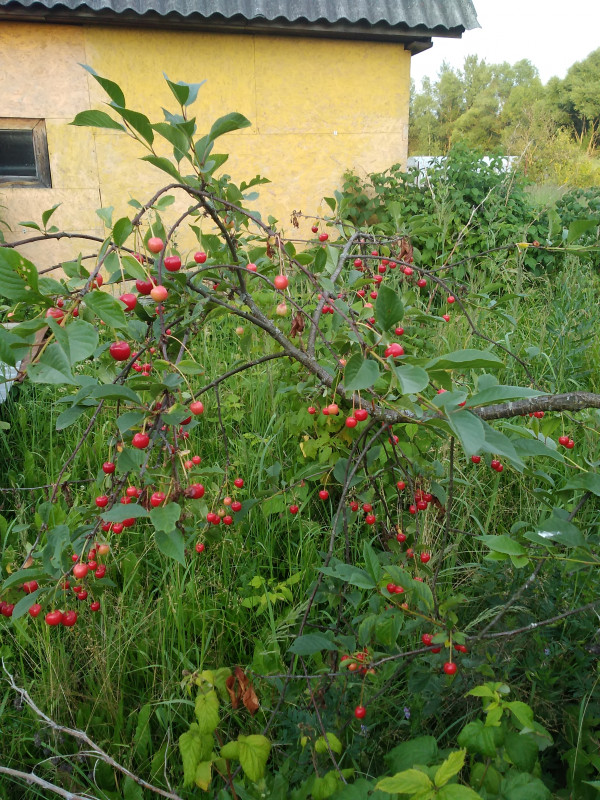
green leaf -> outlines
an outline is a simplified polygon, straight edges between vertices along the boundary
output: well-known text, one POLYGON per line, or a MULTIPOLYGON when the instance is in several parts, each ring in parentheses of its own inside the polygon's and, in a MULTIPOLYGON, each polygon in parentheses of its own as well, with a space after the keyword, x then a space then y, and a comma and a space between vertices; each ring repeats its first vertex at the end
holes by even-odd
POLYGON ((96 214, 102 221, 107 228, 112 228, 112 216, 114 209, 113 205, 108 207, 100 208, 96 210, 96 214))
POLYGON ((533 712, 530 706, 520 701, 513 701, 506 703, 506 706, 517 721, 518 723, 524 727, 532 729, 534 724, 533 716, 533 712))
POLYGON ((83 67, 88 73, 92 75, 95 79, 105 91, 113 102, 119 106, 125 106, 125 97, 119 85, 108 79, 99 76, 93 68, 85 64, 78 64, 83 67))
POLYGON ((195 711, 198 722, 198 729, 201 734, 212 734, 219 724, 219 702, 218 697, 214 689, 210 689, 207 693, 199 692, 196 699, 195 706, 195 711))
POLYGON ((184 786, 186 787, 194 785, 197 765, 204 759, 209 758, 212 750, 213 742, 212 731, 207 734, 201 734, 199 727, 196 723, 191 723, 189 731, 179 736, 179 747, 182 758, 184 771, 184 786))
POLYGON ((89 410, 92 406, 79 405, 75 405, 59 414, 56 420, 55 428, 57 431, 66 429, 68 427, 78 420, 85 412, 89 410))
POLYGON ((481 800, 481 795, 479 794, 471 788, 460 784, 450 784, 445 786, 437 793, 437 800, 481 800))
POLYGON ((466 755, 466 749, 461 749, 450 754, 436 771, 434 779, 436 787, 441 787, 448 783, 449 780, 460 772, 463 768, 466 755))
POLYGON ((38 363, 30 365, 27 370, 30 379, 35 383, 55 385, 61 385, 65 384, 74 385, 79 385, 79 382, 71 372, 71 366, 65 353, 58 343, 54 342, 44 351, 38 363))
POLYGON ((427 387, 429 383, 429 377, 427 372, 421 367, 410 365, 393 366, 394 373, 398 379, 402 394, 415 394, 421 391, 427 387))
POLYGON ((584 233, 590 230, 597 228, 599 224, 598 219, 575 219, 569 226, 566 241, 566 245, 570 244, 577 239, 584 233))
POLYGON ((372 387, 379 377, 379 368, 377 362, 371 359, 364 359, 361 354, 356 354, 350 358, 345 368, 344 375, 344 387, 346 391, 352 391, 363 390, 372 387))
POLYGON ((144 794, 141 786, 133 780, 130 776, 126 776, 123 783, 123 800, 144 800, 144 794))
POLYGON ((41 298, 38 292, 38 276, 37 269, 34 264, 23 257, 20 253, 10 248, 0 248, 0 296, 18 302, 32 302, 41 298))
POLYGON ((50 589, 50 587, 42 587, 31 593, 26 595, 18 600, 14 607, 11 618, 14 620, 18 619, 26 614, 31 606, 39 600, 37 599, 47 593, 50 589))
POLYGON ((265 775, 266 765, 270 753, 271 745, 268 739, 264 736, 257 734, 246 736, 239 736, 239 758, 242 769, 250 781, 256 782, 262 779, 265 775))
POLYGON ((375 589, 376 583, 372 577, 364 570, 349 564, 338 563, 331 567, 321 567, 319 571, 345 582, 363 589, 375 589))
POLYGON ((53 331, 71 366, 88 358, 93 355, 97 348, 98 344, 98 334, 96 328, 91 324, 83 320, 77 319, 70 321, 65 327, 60 326, 53 320, 48 320, 49 324, 53 331))
POLYGON ((392 776, 379 781, 375 788, 390 793, 414 794, 431 789, 433 786, 432 782, 426 774, 416 769, 409 769, 392 776))
POLYGON ((427 369, 448 370, 458 369, 465 370, 476 368, 488 368, 492 369, 497 368, 503 365, 502 360, 494 354, 488 351, 482 351, 471 349, 465 349, 439 356, 433 359, 426 364, 427 369))
POLYGON ((48 222, 56 210, 62 203, 58 203, 51 207, 51 208, 44 211, 41 216, 44 228, 46 228, 48 222))
POLYGON ((91 394, 97 399, 120 400, 127 400, 137 404, 141 404, 141 398, 131 389, 129 387, 118 384, 106 384, 96 387, 91 394))
POLYGON ((375 316, 377 324, 385 331, 394 326, 397 322, 401 321, 404 315, 404 307, 399 295, 393 289, 383 284, 379 288, 375 304, 375 316))
POLYGON ((506 753, 515 766, 520 770, 524 772, 532 772, 537 761, 538 755, 538 747, 534 738, 530 735, 511 732, 506 735, 504 744, 506 753))
POLYGON ((123 217, 118 220, 113 227, 112 236, 114 242, 117 247, 121 247, 133 231, 133 227, 129 218, 123 217))
POLYGON ((146 759, 150 753, 151 741, 151 735, 149 722, 152 714, 152 704, 146 703, 139 711, 137 717, 135 733, 133 739, 133 752, 136 757, 142 759, 146 759))
POLYGON ((167 158, 148 155, 141 158, 141 159, 150 163, 168 174, 178 182, 176 183, 183 183, 183 178, 175 166, 167 158))
POLYGON ((381 577, 382 572, 382 568, 375 551, 368 542, 365 542, 363 546, 363 557, 367 571, 376 583, 378 583, 381 577))
POLYGON ((460 747, 466 748, 469 752, 491 758, 496 758, 496 746, 492 727, 485 727, 482 720, 477 720, 467 724, 458 735, 457 742, 460 747))
POLYGON ((73 121, 68 124, 75 126, 98 127, 119 130, 125 132, 125 128, 106 113, 102 111, 92 110, 79 112, 73 121))
POLYGON ((452 430, 460 441, 467 456, 470 456, 478 452, 484 439, 484 426, 482 421, 471 412, 462 409, 457 411, 452 412, 447 415, 448 422, 452 430))
POLYGON ((119 329, 126 328, 127 324, 122 304, 116 299, 106 292, 96 290, 88 293, 85 297, 86 306, 104 322, 107 326, 119 329))
POLYGON ((587 543, 585 538, 579 529, 572 523, 553 514, 548 518, 538 523, 533 534, 525 534, 525 538, 538 543, 544 543, 548 541, 553 541, 559 544, 569 547, 587 547, 587 543))
POLYGON ((385 757, 387 763, 390 770, 396 772, 400 772, 412 768, 417 764, 422 765, 427 765, 432 763, 436 759, 438 751, 437 742, 434 736, 421 736, 401 743, 392 749, 385 757))
POLYGON ((174 530, 181 514, 181 507, 176 503, 172 502, 165 505, 154 508, 150 511, 150 518, 152 523, 157 531, 169 532, 174 530))
POLYGON ((516 556, 524 555, 528 552, 524 547, 517 542, 506 535, 502 534, 503 535, 484 535, 476 537, 480 540, 492 551, 516 556))
POLYGON ((155 539, 158 549, 162 554, 179 562, 182 566, 186 567, 184 540, 182 533, 178 529, 174 529, 169 532, 164 532, 161 530, 155 530, 155 539))
POLYGON ((513 771, 508 774, 503 781, 501 787, 503 800, 548 800, 551 796, 551 792, 540 779, 534 777, 528 773, 516 772, 513 771))
POLYGON ((568 481, 561 490, 581 489, 592 493, 600 497, 600 474, 589 472, 585 473, 580 473, 575 477, 568 481))
POLYGON ((523 437, 516 437, 512 439, 515 450, 520 457, 531 457, 536 458, 545 457, 549 457, 561 463, 564 463, 564 457, 561 453, 545 444, 541 441, 537 439, 531 439, 523 437))
POLYGON ((117 111, 121 116, 148 144, 152 145, 154 138, 154 134, 149 119, 143 114, 123 107, 115 103, 111 103, 111 107, 117 111))
POLYGON ((212 761, 209 760, 201 762, 197 765, 195 777, 195 784, 204 791, 208 791, 212 777, 212 761))
POLYGON ((216 120, 213 124, 208 135, 208 141, 212 142, 224 134, 251 126, 251 122, 246 117, 241 114, 236 112, 232 112, 216 120))
POLYGON ((227 760, 239 760, 240 747, 238 741, 232 741, 227 743, 221 747, 220 752, 221 757, 227 760))
POLYGON ((124 504, 118 503, 112 507, 109 511, 102 512, 102 519, 107 522, 123 522, 123 519, 147 517, 149 516, 149 512, 142 506, 136 503, 124 504))
POLYGON ((522 387, 497 385, 488 387, 477 393, 467 400, 467 407, 483 406, 489 404, 498 403, 523 398, 536 397, 544 394, 538 391, 522 387))
POLYGON ((329 744, 329 748, 333 753, 341 754, 343 749, 342 744, 338 738, 332 732, 326 732, 326 736, 321 736, 316 740, 314 748, 316 753, 321 754, 328 753, 328 749, 327 744, 329 744))
POLYGON ((163 73, 164 77, 180 105, 184 106, 188 106, 195 102, 200 88, 207 81, 205 80, 198 83, 186 83, 182 81, 174 82, 169 80, 165 73, 163 73))
POLYGON ((295 655, 303 656, 312 655, 323 650, 337 650, 337 646, 328 638, 322 634, 315 633, 313 634, 305 634, 298 637, 292 644, 288 650, 295 655))

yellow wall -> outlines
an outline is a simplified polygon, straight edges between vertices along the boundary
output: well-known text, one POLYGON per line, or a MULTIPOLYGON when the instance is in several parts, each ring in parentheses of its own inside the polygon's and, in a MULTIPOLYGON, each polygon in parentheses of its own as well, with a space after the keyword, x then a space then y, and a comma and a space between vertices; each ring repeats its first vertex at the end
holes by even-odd
MULTIPOLYGON (((334 193, 348 167, 365 174, 406 160, 407 148, 410 56, 401 44, 281 37, 0 22, 0 117, 46 118, 53 188, 0 188, 0 202, 9 207, 8 218, 14 230, 11 238, 22 235, 18 220, 39 219, 41 211, 59 202, 63 204, 53 217, 60 228, 102 235, 102 226, 94 211, 101 206, 115 205, 115 217, 133 213, 128 198, 146 199, 169 178, 138 158, 144 151, 119 132, 66 126, 80 110, 101 107, 106 98, 100 86, 77 63, 85 63, 123 87, 128 107, 145 112, 154 123, 162 120, 161 105, 175 113, 175 101, 162 76, 163 71, 173 80, 206 81, 192 110, 196 114, 200 133, 205 133, 216 118, 231 111, 242 112, 253 126, 222 138, 215 150, 231 153, 224 169, 238 182, 259 173, 273 182, 260 187, 255 207, 278 218, 285 231, 291 235, 290 212, 295 209, 311 214, 319 211, 322 197, 334 193)), ((30 253, 42 266, 69 257, 81 247, 65 241, 42 248, 31 246, 30 253)), ((299 233, 309 230, 306 222, 299 233)))

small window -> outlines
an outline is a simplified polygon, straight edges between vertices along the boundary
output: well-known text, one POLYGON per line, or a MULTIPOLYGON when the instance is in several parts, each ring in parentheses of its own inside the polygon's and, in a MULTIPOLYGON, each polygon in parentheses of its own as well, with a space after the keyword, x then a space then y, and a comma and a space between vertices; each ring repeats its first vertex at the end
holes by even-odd
POLYGON ((51 187, 51 180, 45 124, 44 120, 34 119, 0 118, 0 185, 19 187, 51 187))

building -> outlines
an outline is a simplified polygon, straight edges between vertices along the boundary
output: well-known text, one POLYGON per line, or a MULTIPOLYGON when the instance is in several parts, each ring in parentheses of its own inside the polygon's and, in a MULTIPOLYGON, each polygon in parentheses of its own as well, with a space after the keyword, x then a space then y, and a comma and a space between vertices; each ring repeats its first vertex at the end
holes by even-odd
MULTIPOLYGON (((130 197, 146 200, 163 181, 162 173, 137 158, 144 153, 117 131, 68 126, 78 112, 101 107, 107 98, 94 79, 79 64, 86 64, 123 87, 128 107, 146 113, 154 123, 162 120, 161 107, 176 109, 162 72, 172 79, 204 83, 193 108, 201 135, 222 114, 238 110, 252 122, 252 127, 227 135, 221 148, 231 153, 226 170, 237 182, 261 174, 273 182, 260 187, 258 210, 276 217, 289 233, 291 210, 318 213, 321 198, 339 187, 345 169, 368 173, 407 159, 410 58, 431 46, 433 37, 460 37, 464 31, 479 26, 471 0, 0 0, 0 204, 8 207, 2 214, 14 228, 10 238, 20 237, 19 220, 39 220, 42 211, 61 202, 52 221, 62 229, 102 235, 103 227, 95 209, 114 205, 116 216, 131 214, 130 197)), ((44 248, 43 263, 72 257, 74 244, 65 240, 44 248)))

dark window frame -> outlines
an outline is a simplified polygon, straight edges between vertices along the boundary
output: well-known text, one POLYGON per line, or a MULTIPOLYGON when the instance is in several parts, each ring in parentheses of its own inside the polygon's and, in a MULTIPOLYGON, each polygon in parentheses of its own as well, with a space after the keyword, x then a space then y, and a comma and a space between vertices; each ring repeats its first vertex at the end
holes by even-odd
POLYGON ((0 176, 0 186, 7 188, 13 187, 18 188, 51 188, 52 184, 49 160, 45 119, 39 119, 0 117, 0 134, 4 131, 31 131, 36 168, 36 176, 8 175, 0 176))

